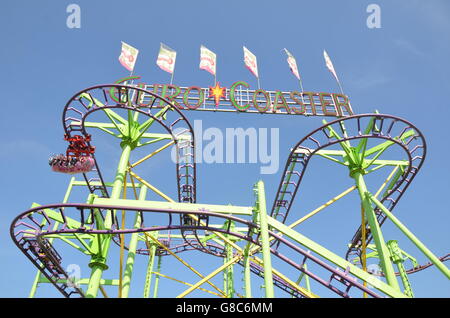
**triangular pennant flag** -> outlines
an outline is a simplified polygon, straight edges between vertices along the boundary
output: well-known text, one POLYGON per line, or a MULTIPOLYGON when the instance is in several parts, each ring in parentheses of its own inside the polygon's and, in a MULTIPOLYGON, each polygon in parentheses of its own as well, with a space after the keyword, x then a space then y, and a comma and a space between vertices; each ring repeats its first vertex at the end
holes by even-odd
POLYGON ((290 68, 295 77, 299 80, 300 80, 300 75, 297 66, 296 60, 292 54, 285 48, 285 51, 288 56, 287 61, 290 68))
POLYGON ((334 75, 335 79, 339 82, 339 80, 335 70, 332 62, 326 51, 324 50, 323 52, 326 65, 330 72, 334 75))
POLYGON ((332 62, 326 51, 324 49, 324 52, 323 52, 327 68, 328 68, 331 73, 332 73, 336 80, 342 94, 344 94, 342 87, 342 86, 335 70, 332 62))

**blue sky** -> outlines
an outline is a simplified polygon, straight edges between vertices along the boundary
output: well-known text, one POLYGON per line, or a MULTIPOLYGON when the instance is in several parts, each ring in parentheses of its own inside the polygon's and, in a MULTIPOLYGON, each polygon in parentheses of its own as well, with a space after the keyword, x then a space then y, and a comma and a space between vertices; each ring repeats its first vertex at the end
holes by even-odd
MULTIPOLYGON (((134 72, 146 83, 163 83, 169 81, 169 76, 155 65, 160 42, 167 44, 178 52, 174 83, 183 86, 195 85, 205 87, 212 84, 212 75, 198 69, 200 44, 204 45, 216 53, 218 58, 218 80, 227 87, 237 80, 248 81, 255 89, 256 81, 243 65, 242 46, 246 46, 257 56, 262 87, 269 90, 294 90, 299 85, 288 69, 285 55, 281 50, 286 47, 297 59, 305 90, 334 92, 338 89, 323 60, 322 52, 325 48, 332 59, 355 112, 366 113, 376 110, 404 118, 417 126, 426 136, 428 151, 424 166, 396 209, 397 216, 438 256, 446 254, 450 240, 448 228, 450 219, 446 202, 450 187, 449 178, 447 124, 450 113, 447 94, 450 88, 448 77, 450 45, 450 3, 443 1, 323 1, 178 1, 74 1, 81 7, 81 29, 69 29, 66 25, 68 1, 3 1, 1 5, 0 33, 3 44, 0 53, 2 75, 0 81, 2 104, 0 122, 3 132, 0 136, 0 163, 2 167, 0 222, 0 259, 1 297, 27 297, 36 270, 18 250, 9 238, 9 226, 15 216, 29 208, 32 202, 55 203, 62 200, 69 177, 52 173, 47 164, 48 155, 65 150, 61 114, 66 101, 78 91, 97 84, 110 83, 129 74, 117 61, 122 40, 141 50, 134 72), (381 7, 381 29, 370 29, 366 27, 367 7, 372 2, 381 7)), ((223 204, 253 205, 252 185, 260 178, 266 183, 267 199, 271 205, 282 172, 272 175, 260 175, 258 164, 211 165, 201 164, 198 170, 199 202, 223 204)), ((290 150, 298 140, 321 124, 321 118, 293 116, 258 116, 254 115, 188 112, 188 120, 202 119, 204 127, 280 128, 280 171, 290 150)), ((356 201, 348 199, 337 209, 298 230, 333 250, 344 251, 345 245, 356 229, 359 208, 356 201)), ((295 206, 299 213, 305 213, 352 184, 345 171, 323 162, 312 166, 305 184, 305 194, 295 206), (313 189, 323 189, 323 198, 315 194, 313 189)), ((450 297, 449 284, 436 268, 410 276, 416 297, 450 297)), ((101 136, 94 136, 97 152, 113 158, 103 164, 105 171, 113 171, 119 155, 117 146, 101 136)), ((421 262, 424 256, 387 223, 385 227, 387 239, 399 239, 400 245, 421 262)), ((39 296, 59 296, 50 289, 41 289, 39 296)), ((161 172, 155 172, 155 178, 164 176, 161 172)), ((162 294, 170 291, 161 287, 162 294)))

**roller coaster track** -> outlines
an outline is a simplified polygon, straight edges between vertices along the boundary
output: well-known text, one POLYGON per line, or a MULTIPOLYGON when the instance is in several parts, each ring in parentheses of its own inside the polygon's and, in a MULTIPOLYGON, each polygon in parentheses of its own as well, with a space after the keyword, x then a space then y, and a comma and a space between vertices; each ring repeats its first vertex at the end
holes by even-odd
MULTIPOLYGON (((275 286, 296 298, 305 298, 305 295, 300 291, 287 282, 277 274, 273 273, 273 281, 275 286)), ((182 244, 178 244, 172 247, 166 246, 172 252, 176 254, 181 253, 186 251, 197 250, 189 244, 183 242, 182 244)), ((216 255, 225 255, 225 250, 223 246, 214 243, 206 242, 205 245, 207 245, 208 250, 211 251, 216 255)), ((264 271, 263 267, 259 265, 252 261, 250 261, 250 270, 255 274, 262 278, 264 277, 264 271)), ((167 250, 161 248, 157 248, 156 255, 165 256, 170 255, 167 250)), ((149 255, 149 250, 145 248, 143 249, 139 249, 135 252, 142 255, 149 255)), ((244 266, 243 262, 242 260, 238 262, 239 265, 244 266)))
MULTIPOLYGON (((433 263, 429 262, 426 263, 422 265, 419 265, 410 269, 407 269, 406 272, 408 274, 412 274, 421 271, 430 267, 434 265, 433 263)), ((438 259, 442 262, 445 262, 450 260, 450 254, 447 254, 443 256, 438 259)), ((396 275, 400 275, 400 273, 396 273, 396 275)))
MULTIPOLYGON (((81 134, 86 137, 87 133, 85 123, 87 116, 95 111, 120 108, 139 112, 151 118, 158 123, 171 135, 177 149, 177 159, 176 166, 178 193, 178 198, 179 202, 196 202, 196 182, 195 149, 193 130, 190 124, 184 115, 174 106, 167 100, 153 93, 138 87, 123 85, 108 84, 95 86, 83 90, 75 94, 67 103, 64 108, 62 119, 65 133, 69 136, 76 134, 81 134), (168 106, 165 112, 159 116, 155 118, 155 110, 161 108, 161 103, 168 106), (140 102, 145 94, 151 96, 151 103, 146 103, 140 102), (190 139, 179 140, 179 135, 189 135, 190 139), (160 119, 165 116, 165 120, 160 119)), ((107 190, 105 185, 98 165, 96 160, 96 169, 92 170, 92 177, 87 173, 83 175, 86 182, 91 193, 101 192, 98 194, 103 197, 109 197, 107 190), (93 181, 97 181, 101 183, 100 187, 92 185, 93 181)))
MULTIPOLYGON (((406 274, 411 274, 416 273, 420 271, 424 270, 434 265, 433 263, 429 262, 426 263, 422 265, 418 265, 416 266, 405 270, 406 274)), ((446 262, 450 260, 450 254, 447 254, 443 256, 438 259, 442 262, 446 262)), ((375 272, 370 274, 373 274, 371 275, 383 277, 386 276, 381 272, 382 273, 377 273, 375 272)), ((402 274, 399 272, 395 272, 396 277, 397 276, 399 276, 402 274)))
MULTIPOLYGON (((69 137, 75 134, 81 134, 86 137, 87 133, 85 123, 87 116, 96 111, 111 109, 125 109, 139 112, 149 117, 158 123, 171 135, 177 149, 176 168, 177 177, 178 197, 178 202, 196 203, 196 173, 195 150, 195 141, 192 126, 180 110, 167 100, 151 92, 135 86, 109 84, 91 87, 76 93, 65 105, 63 113, 63 124, 65 132, 69 137), (166 106, 165 112, 156 117, 155 110, 159 111, 166 106), (189 138, 178 139, 182 135, 189 138)), ((102 197, 109 197, 99 166, 94 156, 95 167, 91 172, 82 174, 91 193, 96 193, 102 197), (94 183, 101 185, 92 185, 94 183)), ((200 242, 197 231, 184 229, 182 233, 186 242, 201 251, 213 254, 215 251, 211 251, 200 242)), ((195 223, 190 217, 185 216, 183 222, 188 223, 195 223)), ((199 221, 208 222, 205 216, 199 215, 199 221)), ((108 114, 111 120, 112 114, 108 114)))
MULTIPOLYGON (((330 122, 316 129, 299 141, 292 150, 287 160, 271 211, 271 216, 285 223, 309 162, 312 157, 320 150, 335 145, 353 140, 364 139, 381 139, 398 145, 405 151, 409 163, 406 170, 398 179, 390 190, 384 194, 380 200, 386 208, 392 211, 420 169, 426 156, 426 144, 422 133, 412 124, 400 118, 391 115, 373 114, 362 114, 343 118, 330 122), (329 131, 339 131, 340 136, 337 137, 329 131), (371 129, 364 131, 365 126, 371 129)), ((347 259, 355 254, 359 256, 361 244, 361 226, 352 239, 346 255, 347 259)), ((377 207, 375 211, 378 223, 382 225, 386 218, 377 207)), ((370 228, 366 225, 367 242, 371 242, 370 228)))
MULTIPOLYGON (((199 231, 210 232, 219 232, 259 246, 258 238, 252 236, 259 228, 258 224, 229 215, 203 211, 138 208, 122 206, 72 203, 40 206, 28 210, 16 217, 11 225, 10 235, 17 246, 39 270, 65 297, 84 296, 82 289, 71 283, 69 276, 62 266, 62 257, 45 236, 81 234, 118 236, 122 234, 180 230, 184 243, 170 248, 176 253, 193 249, 223 257, 225 253, 223 246, 207 242, 203 243, 199 238, 199 231), (117 216, 112 222, 112 227, 108 229, 95 228, 94 210, 104 220, 108 211, 140 212, 141 224, 140 228, 126 229, 120 228, 117 216), (232 221, 248 227, 247 235, 231 231, 231 227, 219 228, 208 225, 210 216, 232 221), (169 225, 144 227, 144 213, 163 213, 169 216, 169 225), (180 223, 174 224, 176 218, 180 223)), ((390 115, 364 114, 335 120, 315 130, 300 141, 291 151, 272 207, 271 216, 276 220, 285 223, 307 166, 312 156, 326 147, 353 140, 377 138, 399 145, 407 154, 409 165, 391 188, 380 200, 388 209, 392 211, 422 165, 426 152, 425 140, 417 128, 402 119, 390 115), (362 131, 363 121, 373 121, 370 131, 362 131), (341 132, 343 137, 339 138, 329 133, 330 129, 341 132), (354 125, 356 133, 349 135, 347 128, 354 125), (401 138, 409 131, 408 138, 401 138)), ((193 129, 183 114, 167 100, 151 92, 135 86, 119 85, 99 85, 77 92, 64 107, 63 124, 65 132, 69 137, 77 134, 88 135, 85 125, 87 116, 96 111, 112 109, 123 109, 142 113, 161 125, 171 136, 175 143, 177 158, 176 166, 178 197, 179 202, 196 203, 196 177, 195 150, 193 129), (165 108, 163 115, 155 116, 155 111, 165 108), (190 139, 178 139, 180 135, 189 135, 190 139)), ((386 293, 380 294, 362 284, 347 268, 339 269, 329 264, 320 256, 302 248, 271 229, 269 235, 274 243, 270 250, 272 254, 340 296, 349 297, 350 289, 357 289, 373 297, 384 297, 386 293), (304 267, 307 261, 318 266, 330 276, 323 278, 304 267), (280 252, 280 245, 296 253, 303 261, 293 260, 280 252)), ((95 157, 95 169, 82 175, 90 192, 104 198, 110 197, 95 157)), ((303 291, 276 274, 273 274, 274 285, 295 297, 309 297, 303 291)), ((361 242, 361 227, 353 237, 346 258, 359 253, 361 242)), ((250 262, 251 272, 264 277, 264 269, 255 262, 250 262)), ((377 221, 382 225, 386 217, 376 208, 377 221)), ((408 271, 413 272, 428 268, 430 263, 408 271)), ((147 249, 137 249, 138 254, 149 253, 147 249)), ((370 242, 370 228, 365 229, 370 242)), ((158 249, 159 255, 165 255, 163 249, 158 249)), ((442 259, 447 261, 448 255, 442 259)), ((242 258, 238 263, 242 265, 242 258)))
MULTIPOLYGON (((204 215, 233 221, 249 229, 247 235, 230 231, 230 228, 218 228, 206 226, 198 227, 191 227, 192 230, 202 230, 219 232, 259 245, 258 241, 248 235, 259 229, 258 225, 249 221, 225 214, 202 211, 174 211, 169 209, 140 208, 138 212, 135 207, 107 205, 72 203, 68 204, 59 204, 45 205, 32 208, 17 216, 12 223, 10 229, 10 235, 17 246, 58 290, 67 298, 76 295, 83 297, 83 292, 74 284, 68 283, 69 276, 61 266, 61 258, 46 236, 57 234, 62 235, 84 234, 97 235, 116 235, 168 230, 182 230, 185 226, 181 224, 169 224, 164 226, 121 229, 115 220, 110 229, 94 229, 95 221, 94 213, 100 213, 104 220, 107 211, 120 210, 140 213, 142 220, 141 224, 144 224, 144 215, 149 213, 182 214, 204 215), (59 223, 59 227, 54 226, 59 223)), ((349 291, 354 288, 366 293, 374 298, 383 296, 359 282, 357 278, 349 273, 349 268, 342 270, 334 267, 309 251, 300 247, 273 231, 269 231, 269 236, 294 252, 303 260, 299 262, 291 259, 276 249, 271 249, 272 254, 340 296, 349 298, 349 291), (328 279, 320 277, 304 267, 307 261, 314 264, 329 273, 328 279)), ((297 297, 306 296, 302 289, 297 288, 280 277, 274 274, 274 284, 292 295, 297 297)), ((250 269, 258 275, 262 276, 262 269, 258 264, 253 264, 250 269)), ((168 220, 176 219, 172 217, 168 220)))

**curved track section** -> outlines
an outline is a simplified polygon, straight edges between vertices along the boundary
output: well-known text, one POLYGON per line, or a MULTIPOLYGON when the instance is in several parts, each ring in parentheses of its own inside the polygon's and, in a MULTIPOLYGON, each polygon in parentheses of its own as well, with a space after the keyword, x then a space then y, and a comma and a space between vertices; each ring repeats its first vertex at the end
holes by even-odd
MULTIPOLYGON (((97 111, 109 109, 123 109, 137 111, 151 118, 160 125, 173 137, 177 151, 176 165, 178 196, 178 202, 196 203, 196 172, 194 132, 189 122, 182 112, 169 101, 162 97, 139 87, 113 84, 94 86, 83 90, 75 94, 66 105, 63 112, 63 124, 65 132, 69 137, 75 134, 81 134, 86 137, 87 133, 85 123, 89 114, 97 111), (164 107, 166 111, 155 118, 155 113, 161 111, 164 107), (178 137, 188 135, 190 139, 178 137)), ((95 167, 91 172, 83 174, 85 180, 91 193, 95 193, 103 197, 109 197, 98 163, 94 157, 95 167), (99 183, 101 185, 93 185, 94 182, 99 183)), ((211 254, 215 254, 214 250, 209 249, 201 243, 196 230, 190 230, 185 227, 181 232, 186 242, 195 248, 211 254)), ((195 222, 186 215, 180 223, 191 227, 195 222)), ((199 221, 208 222, 207 216, 199 215, 199 221)))
MULTIPOLYGON (((177 157, 176 168, 178 192, 178 200, 181 202, 196 202, 196 182, 195 149, 193 129, 184 115, 172 104, 167 100, 151 92, 138 87, 123 85, 109 84, 94 86, 83 90, 74 95, 66 104, 63 113, 62 119, 65 132, 69 137, 75 134, 81 134, 86 137, 87 132, 84 124, 88 115, 96 111, 107 109, 116 108, 138 111, 148 116, 161 125, 172 137, 175 142, 177 157), (156 112, 167 106, 165 113, 159 116, 160 118, 154 116, 156 112), (181 140, 177 137, 188 134, 191 140, 181 140), (144 98, 150 100, 150 102, 143 103, 144 98), (165 117, 165 120, 161 120, 160 117, 165 117)), ((106 188, 96 160, 96 168, 92 172, 93 175, 83 174, 91 193, 99 192, 104 197, 108 197, 106 188), (95 181, 99 182, 103 185, 95 187, 91 184, 95 181)))
MULTIPOLYGON (((429 262, 425 263, 427 264, 420 265, 406 270, 407 275, 408 274, 412 274, 421 271, 430 267, 434 265, 433 263, 429 262)), ((450 260, 450 254, 447 254, 443 256, 438 259, 442 262, 445 262, 450 260)), ((400 275, 400 273, 396 273, 396 275, 400 275)))
MULTIPOLYGON (((425 264, 410 268, 405 270, 406 274, 411 274, 419 272, 428 268, 434 265, 433 263, 429 262, 425 263, 425 264)), ((447 254, 443 256, 438 259, 442 262, 445 262, 450 260, 450 254, 447 254)), ((386 276, 382 273, 373 272, 372 275, 381 277, 385 277, 386 276)), ((396 277, 397 276, 399 276, 402 274, 399 272, 395 272, 396 277)))
MULTIPOLYGON (((172 224, 156 227, 144 227, 129 229, 117 229, 117 224, 113 224, 113 229, 107 230, 101 230, 94 228, 94 210, 99 211, 105 216, 107 210, 124 210, 128 212, 136 212, 135 208, 120 206, 97 205, 81 204, 71 203, 73 204, 57 204, 35 207, 21 214, 15 218, 10 228, 10 235, 17 246, 32 262, 57 288, 64 296, 69 297, 75 295, 83 296, 82 291, 59 279, 69 277, 62 267, 60 258, 56 263, 52 256, 57 252, 45 237, 52 234, 70 235, 75 233, 97 235, 107 234, 112 235, 168 230, 181 230, 183 225, 172 224), (34 253, 32 242, 46 242, 40 245, 40 253, 34 253), (55 228, 55 223, 61 224, 55 228), (68 219, 72 220, 69 225, 68 219)), ((269 230, 269 235, 285 247, 296 254, 296 259, 302 259, 301 263, 291 259, 276 249, 271 249, 272 254, 338 295, 347 298, 351 289, 357 289, 373 297, 380 297, 384 296, 365 286, 355 277, 349 274, 348 270, 342 270, 334 267, 318 256, 314 255, 311 251, 305 250, 283 237, 269 230), (305 268, 306 262, 319 266, 321 270, 326 272, 330 276, 321 277, 305 268)), ((178 211, 159 209, 139 209, 142 217, 149 213, 182 214, 204 215, 233 221, 241 226, 245 226, 250 230, 246 233, 252 233, 259 228, 257 224, 232 216, 210 212, 188 211, 178 211)), ((193 227, 192 230, 203 230, 219 232, 259 245, 257 241, 248 234, 233 233, 228 229, 221 229, 205 226, 200 228, 193 227)), ((274 276, 274 284, 294 296, 305 296, 301 289, 296 288, 279 277, 274 276)), ((262 275, 261 268, 256 264, 252 266, 252 272, 262 275)), ((141 224, 145 224, 143 219, 141 224)))
MULTIPOLYGON (((426 156, 426 142, 421 132, 413 125, 407 121, 395 116, 379 114, 362 114, 339 119, 326 124, 315 130, 302 139, 292 150, 288 158, 276 195, 271 212, 271 216, 284 223, 287 218, 310 160, 317 151, 340 143, 367 138, 372 139, 379 139, 397 144, 403 149, 409 161, 409 165, 390 191, 386 193, 380 200, 388 209, 392 211, 420 169, 426 156), (330 133, 330 128, 339 134, 339 138, 330 133), (364 130, 372 120, 373 124, 370 130, 364 130), (407 135, 407 138, 399 138, 407 135)), ((353 255, 359 255, 361 243, 361 226, 352 238, 350 247, 346 255, 347 259, 353 255)), ((377 207, 375 211, 380 226, 386 218, 377 207)), ((370 229, 366 227, 367 243, 371 241, 370 229)))

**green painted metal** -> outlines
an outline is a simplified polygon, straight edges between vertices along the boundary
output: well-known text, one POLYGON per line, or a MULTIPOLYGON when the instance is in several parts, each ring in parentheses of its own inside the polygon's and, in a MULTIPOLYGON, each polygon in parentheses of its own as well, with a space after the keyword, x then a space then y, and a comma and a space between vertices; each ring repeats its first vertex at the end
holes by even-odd
MULTIPOLYGON (((362 158, 358 158, 358 161, 363 164, 361 166, 365 169, 372 165, 393 166, 409 166, 409 160, 382 160, 374 158, 366 159, 367 153, 362 158)), ((347 166, 351 165, 349 161, 344 161, 348 154, 344 151, 340 150, 336 150, 322 149, 324 150, 319 150, 314 154, 322 157, 338 163, 347 166), (334 158, 335 157, 341 157, 341 160, 334 158)), ((307 150, 301 149, 295 152, 300 154, 302 153, 306 154, 309 153, 307 150)), ((392 145, 392 142, 383 148, 384 152, 388 147, 392 145)), ((351 147, 352 153, 356 153, 355 150, 356 148, 351 147)), ((362 156, 364 154, 359 154, 362 156)))
MULTIPOLYGON (((159 283, 160 277, 159 275, 155 275, 155 281, 153 293, 153 298, 157 298, 159 289, 159 283)), ((162 256, 160 255, 159 254, 158 259, 157 268, 156 273, 160 273, 161 271, 162 256)))
MULTIPOLYGON (((101 240, 100 245, 102 249, 102 253, 93 256, 89 265, 91 268, 90 282, 86 292, 86 297, 91 298, 97 296, 103 271, 107 269, 106 260, 108 254, 111 241, 111 235, 105 235, 99 239, 101 240)), ((121 193, 127 167, 132 147, 128 144, 124 144, 122 152, 117 170, 111 195, 111 199, 118 199, 121 193)), ((107 228, 111 228, 112 223, 115 211, 108 211, 104 226, 107 228)))
MULTIPOLYGON (((148 242, 148 244, 147 248, 149 248, 149 258, 147 264, 147 269, 146 273, 144 290, 143 297, 145 298, 149 298, 151 289, 153 274, 154 261, 155 259, 157 247, 155 243, 153 242, 148 242)), ((154 235, 156 239, 158 236, 158 232, 153 232, 155 233, 150 233, 150 235, 154 235)))
MULTIPOLYGON (((139 233, 133 233, 131 236, 130 242, 128 247, 128 251, 126 265, 123 278, 122 295, 123 298, 127 298, 129 294, 131 284, 131 280, 133 272, 135 258, 138 241, 139 233)), ((139 228, 141 224, 141 220, 140 213, 136 212, 134 223, 134 228, 139 228)), ((139 201, 145 200, 147 192, 147 187, 143 186, 140 191, 139 196, 139 201)))
MULTIPOLYGON (((343 150, 346 154, 345 158, 346 157, 352 165, 356 164, 357 160, 357 158, 355 158, 354 153, 355 151, 351 149, 350 143, 349 141, 345 141, 340 143, 339 144, 343 150)), ((335 138, 336 140, 340 140, 344 139, 330 126, 326 126, 329 132, 331 137, 335 138)), ((325 120, 321 121, 325 124, 328 122, 325 120)))
POLYGON ((139 201, 127 199, 120 199, 94 198, 93 204, 105 205, 124 206, 136 208, 145 208, 166 210, 169 209, 175 211, 183 211, 195 213, 199 211, 206 210, 212 213, 217 213, 229 215, 252 215, 253 207, 225 205, 217 205, 193 203, 166 202, 164 201, 139 201))
MULTIPOLYGON (((296 282, 299 286, 303 279, 305 279, 305 286, 308 292, 311 292, 311 289, 309 276, 302 272, 299 276, 299 277, 296 282)), ((306 271, 308 268, 306 262, 303 266, 306 271)))
MULTIPOLYGON (((223 271, 223 289, 225 293, 227 298, 233 298, 235 294, 234 279, 234 264, 229 264, 223 271)), ((223 260, 224 265, 230 262, 234 258, 233 251, 233 247, 229 244, 225 243, 225 256, 223 260)), ((229 227, 231 232, 235 232, 235 224, 233 221, 227 220, 222 227, 225 229, 229 227)), ((227 239, 234 242, 236 240, 232 236, 228 235, 224 235, 227 239)))
MULTIPOLYGON (((101 279, 100 281, 100 285, 113 286, 119 286, 119 280, 117 279, 101 279)), ((82 278, 78 280, 77 279, 77 284, 80 285, 88 285, 89 283, 89 279, 87 278, 82 278)), ((50 283, 50 282, 46 277, 42 277, 39 281, 39 283, 50 283)), ((67 282, 67 279, 60 279, 56 282, 63 283, 67 282)))
POLYGON ((268 215, 268 225, 276 229, 282 234, 285 235, 298 243, 344 270, 348 270, 351 274, 364 281, 365 281, 377 289, 391 297, 397 297, 402 298, 407 297, 403 293, 371 275, 332 252, 303 235, 299 233, 282 223, 268 215))
POLYGON ((38 270, 36 275, 35 276, 32 286, 29 293, 29 298, 34 298, 35 295, 42 275, 40 271, 38 270))
POLYGON ((245 297, 248 298, 252 298, 251 279, 251 274, 250 261, 249 252, 251 245, 249 242, 244 250, 244 263, 243 261, 244 269, 244 281, 245 297))
MULTIPOLYGON (((224 276, 224 290, 226 294, 227 298, 233 298, 235 293, 234 284, 234 278, 233 263, 225 268, 223 272, 224 276)), ((226 255, 224 258, 223 261, 224 265, 233 259, 233 248, 228 244, 227 243, 225 247, 226 255)))
POLYGON ((450 280, 450 271, 424 244, 404 225, 379 201, 372 195, 370 193, 366 193, 366 196, 379 207, 384 214, 402 231, 421 252, 425 254, 434 265, 450 280))
POLYGON ((403 264, 404 260, 400 249, 398 245, 398 242, 394 240, 389 240, 387 244, 392 260, 396 265, 401 278, 404 289, 404 293, 410 297, 414 297, 413 291, 404 266, 403 264))
MULTIPOLYGON (((88 203, 94 205, 112 205, 120 207, 142 208, 160 210, 167 210, 197 213, 202 210, 225 215, 252 216, 254 222, 259 225, 258 236, 262 247, 248 243, 242 248, 234 244, 240 240, 228 235, 224 235, 229 243, 219 235, 213 232, 204 235, 198 235, 202 243, 212 241, 224 247, 226 254, 223 261, 225 265, 236 257, 237 253, 242 253, 245 297, 252 297, 251 278, 251 264, 254 253, 262 252, 262 261, 258 258, 257 262, 263 266, 265 297, 269 298, 274 297, 273 274, 278 273, 272 266, 270 243, 274 240, 269 238, 269 228, 281 236, 286 236, 323 258, 391 297, 413 297, 412 289, 403 263, 405 254, 392 239, 386 244, 375 215, 373 204, 379 207, 449 279, 449 270, 402 224, 369 192, 363 176, 386 166, 400 167, 383 192, 391 190, 409 164, 409 160, 389 160, 379 159, 382 154, 395 143, 391 141, 383 142, 367 150, 368 139, 361 139, 356 147, 352 147, 350 141, 343 141, 347 134, 345 127, 340 122, 343 136, 339 135, 331 126, 327 127, 331 136, 340 142, 341 150, 321 149, 314 154, 347 167, 358 189, 359 194, 374 241, 373 252, 366 256, 379 258, 387 283, 373 276, 299 233, 288 226, 267 215, 264 182, 258 181, 253 188, 257 198, 255 207, 157 201, 145 200, 148 188, 141 182, 125 183, 125 178, 131 153, 134 149, 165 140, 172 140, 171 134, 151 133, 147 131, 155 121, 152 117, 140 125, 138 121, 139 113, 128 110, 128 117, 124 118, 110 109, 102 109, 111 122, 107 123, 84 122, 85 127, 96 128, 121 140, 122 152, 114 181, 104 184, 112 189, 110 198, 100 198, 94 195, 89 196, 88 203), (124 187, 134 187, 141 189, 138 200, 124 199, 119 198, 124 187), (397 266, 404 288, 404 294, 400 289, 391 260, 397 266)), ((101 285, 119 286, 119 279, 102 279, 103 272, 108 268, 107 261, 112 237, 108 235, 72 234, 68 235, 48 235, 49 240, 58 239, 83 253, 91 256, 91 274, 89 278, 82 278, 78 284, 87 285, 86 297, 96 297, 101 285)), ((158 256, 156 272, 154 267, 158 246, 153 242, 148 242, 149 252, 143 296, 149 298, 153 287, 153 298, 158 296, 159 283, 161 267, 162 257, 158 256), (152 287, 153 275, 155 279, 152 287)), ((133 233, 130 238, 122 286, 122 297, 129 297, 134 269, 136 252, 139 241, 147 241, 141 234, 133 233)), ((228 298, 237 295, 234 283, 235 273, 232 264, 223 269, 224 292, 228 298)), ((97 229, 111 229, 116 211, 108 211, 105 222, 99 215, 99 211, 94 209, 97 229)), ((30 297, 34 297, 38 284, 50 282, 38 272, 31 288, 30 297)), ((64 201, 66 203, 74 186, 86 186, 86 181, 77 181, 72 177, 64 201)), ((46 211, 48 217, 56 221, 56 225, 63 223, 60 213, 50 210, 46 211)), ((304 281, 307 292, 311 291, 309 276, 303 273, 298 277, 297 285, 304 281)), ((80 223, 67 217, 66 223, 69 228, 78 228, 80 223)), ((134 228, 138 228, 141 223, 140 214, 135 212, 134 228)), ((232 231, 246 234, 248 227, 235 228, 233 223, 232 231)), ((416 132, 409 130, 400 137, 401 141, 410 137, 416 132)), ((374 119, 365 128, 366 133, 376 128, 374 119)), ((159 117, 166 112, 169 106, 165 106, 153 116, 159 117)), ((212 228, 223 228, 227 226, 227 221, 223 224, 208 224, 212 228)), ((166 234, 151 232, 152 237, 168 238, 166 234)), ((91 104, 100 102, 85 95, 91 104)), ((178 140, 189 139, 189 136, 178 135, 178 140)), ((296 162, 292 162, 288 169, 293 172, 296 162)), ((181 238, 181 235, 172 234, 171 238, 181 238)), ((100 182, 91 182, 90 185, 101 185, 100 182)), ((308 153, 305 149, 297 154, 308 153)))
POLYGON ((404 171, 404 167, 399 167, 399 168, 396 172, 386 188, 383 194, 383 197, 387 195, 393 188, 399 179, 403 174, 405 170, 404 171))
POLYGON ((368 223, 376 246, 379 254, 380 263, 388 284, 397 290, 400 290, 393 266, 390 260, 390 256, 379 225, 373 208, 371 203, 369 199, 366 195, 368 191, 362 174, 359 170, 355 170, 352 176, 355 180, 366 217, 368 223))
POLYGON ((263 258, 264 276, 264 280, 265 294, 266 298, 274 298, 274 293, 273 278, 272 269, 269 237, 268 230, 268 224, 267 219, 268 219, 266 207, 266 200, 265 195, 264 184, 261 180, 256 183, 255 187, 256 197, 256 204, 255 211, 258 215, 258 219, 260 227, 260 236, 263 258))
MULTIPOLYGON (((40 281, 44 277, 40 271, 38 270, 35 277, 34 281, 29 294, 29 298, 34 298, 38 285, 40 281)), ((75 180, 75 177, 71 177, 65 194, 62 203, 67 203, 69 199, 72 192, 75 180)), ((59 225, 59 223, 55 223, 53 230, 57 229, 59 225)), ((53 243, 54 238, 50 238, 48 242, 53 243)), ((34 207, 38 205, 37 203, 33 203, 31 207, 34 207)))

